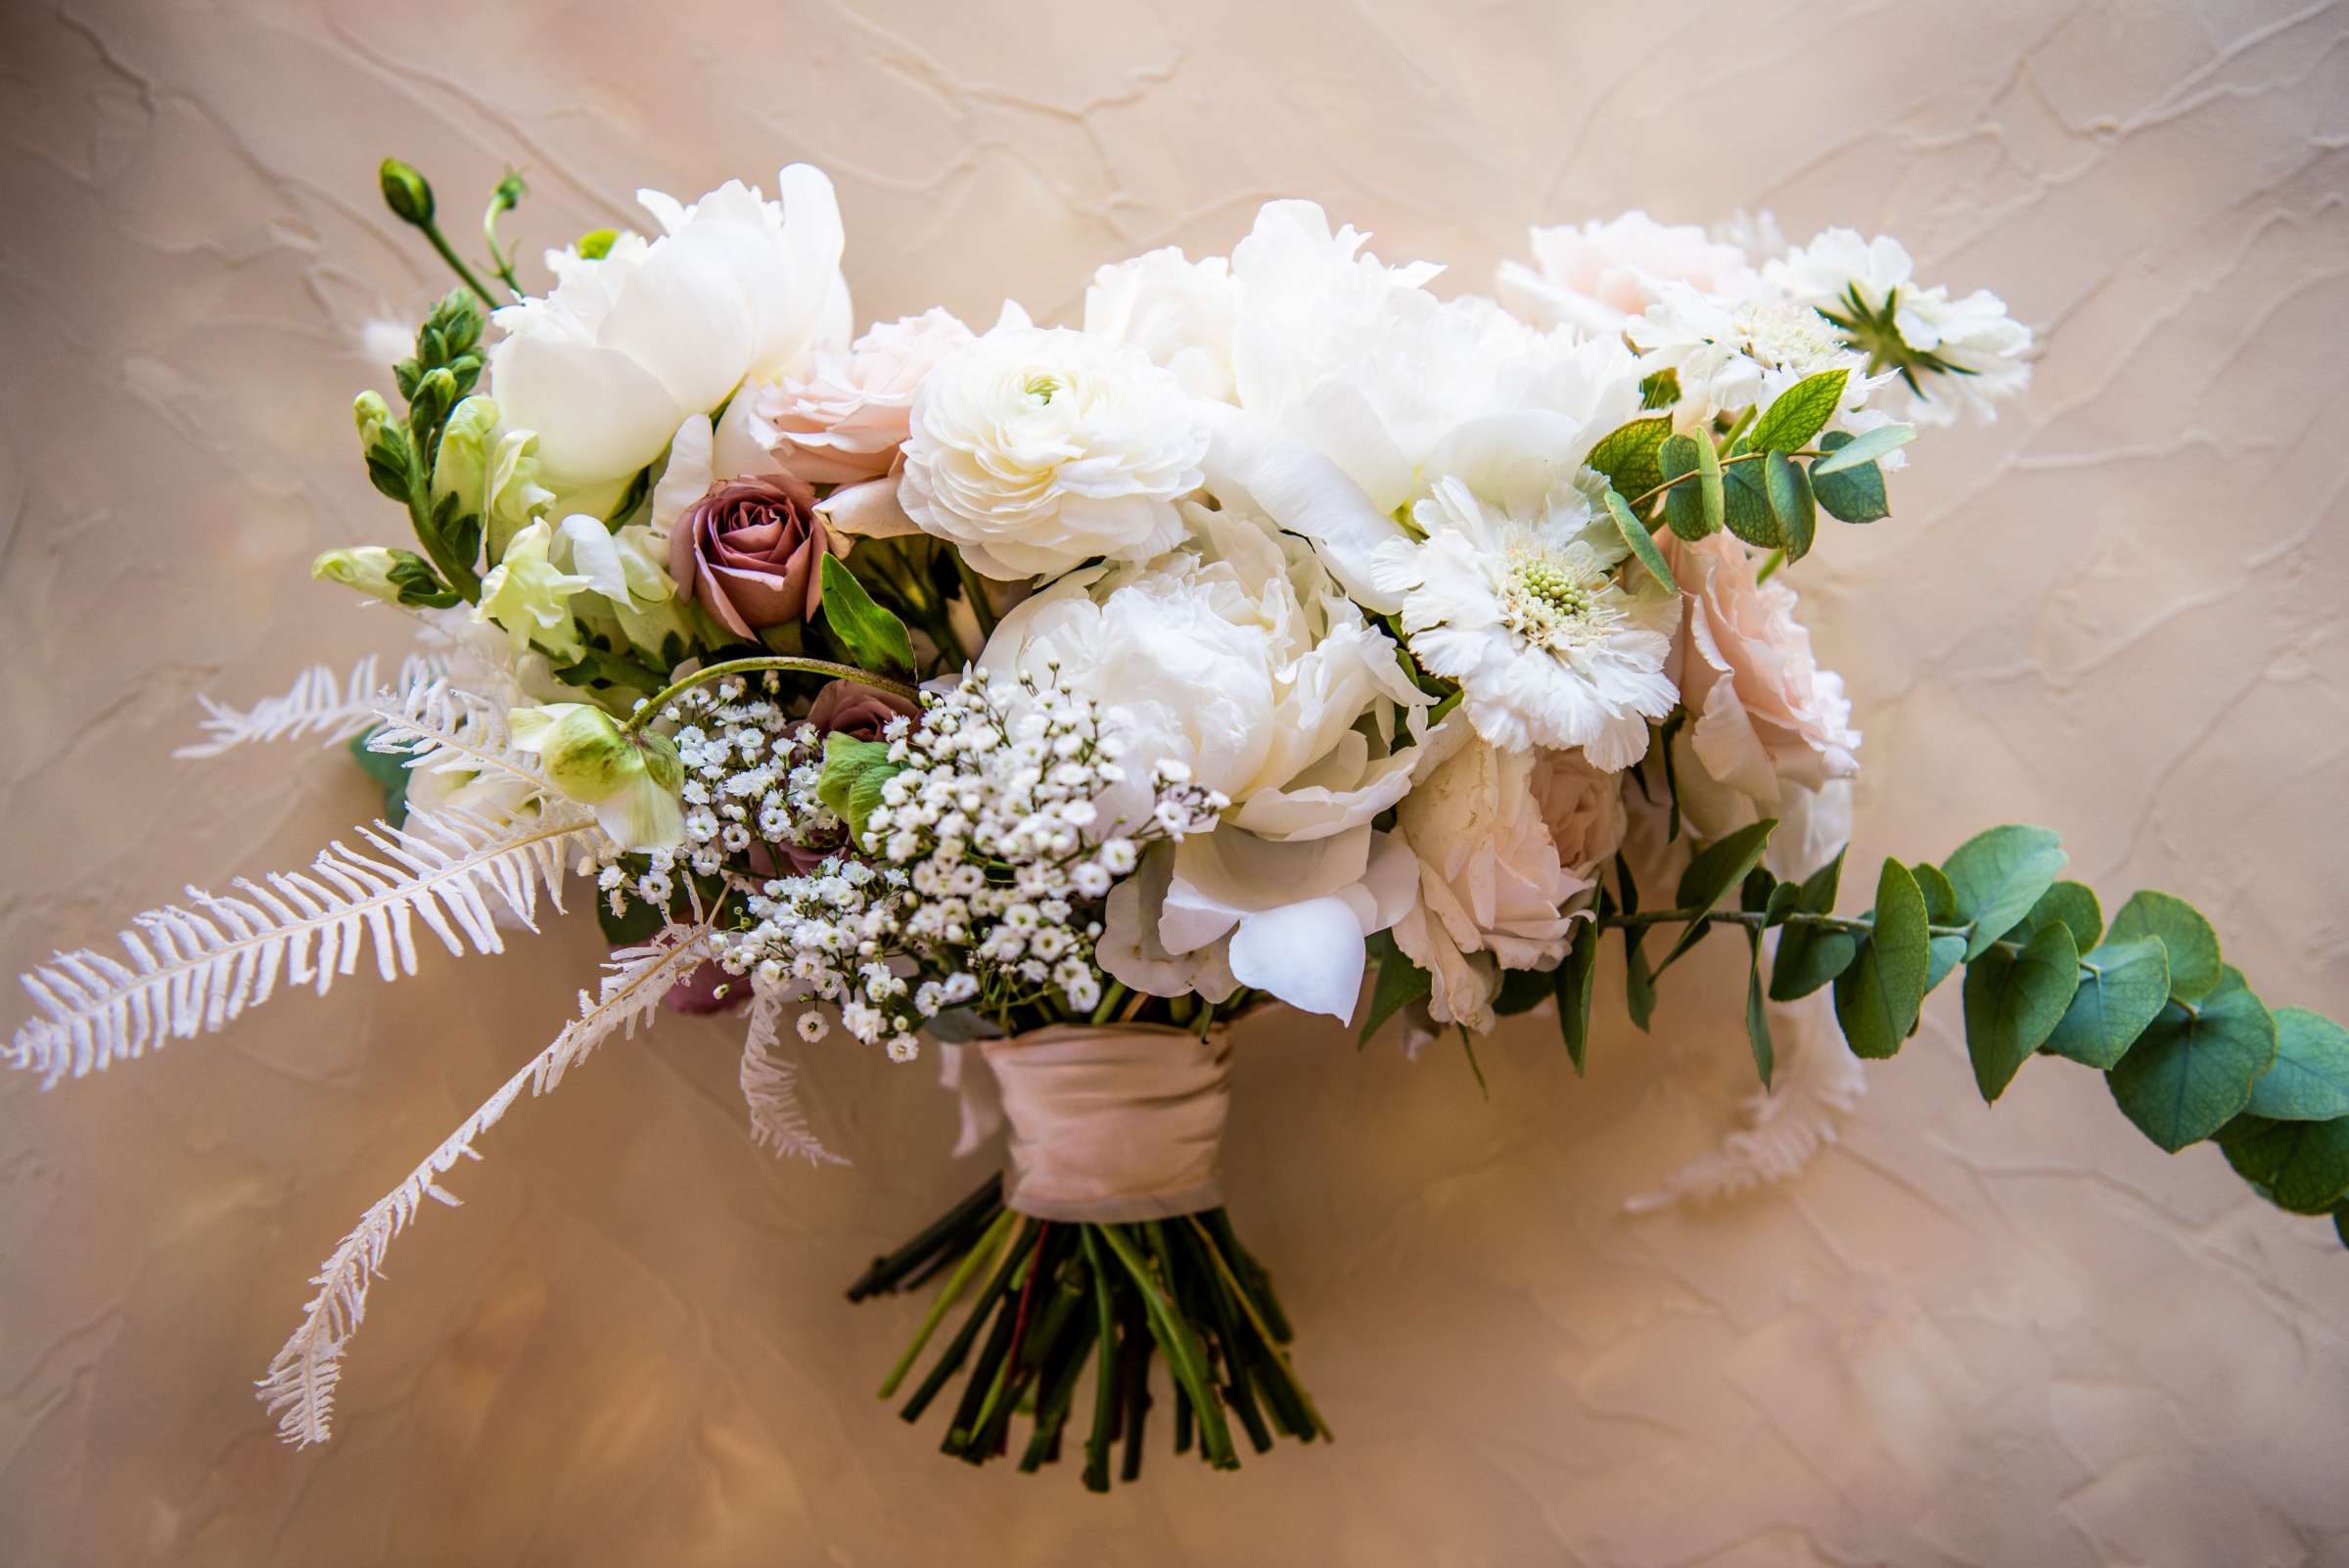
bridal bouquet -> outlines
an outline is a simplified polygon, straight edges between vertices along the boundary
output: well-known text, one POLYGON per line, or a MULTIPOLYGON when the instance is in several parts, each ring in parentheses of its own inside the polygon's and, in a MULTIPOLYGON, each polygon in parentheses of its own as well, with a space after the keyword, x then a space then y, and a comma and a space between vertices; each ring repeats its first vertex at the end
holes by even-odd
POLYGON ((914 1421, 944 1399, 946 1453, 1034 1468, 1080 1445, 1086 1486, 1136 1473, 1158 1358, 1176 1449, 1225 1468, 1276 1438, 1327 1438, 1268 1273, 1224 1209, 1218 1169, 1236 1022, 1278 1005, 1463 1048, 1508 1014, 1548 1006, 1581 1072, 1603 945, 1643 1029, 1662 974, 1715 930, 1746 945, 1744 1019, 1763 1087, 1799 1054, 1889 1058, 1916 1029, 1923 996, 1961 967, 1965 1042, 1986 1099, 2040 1054, 2103 1072, 2120 1110, 2166 1151, 2207 1140, 2279 1207, 2349 1221, 2349 1034, 2317 1014, 2263 1002, 2184 899, 2143 891, 2106 914, 2045 828, 1996 826, 1934 861, 1886 860, 1855 899, 1840 890, 1859 738, 1840 678, 1819 665, 1790 581, 1838 528, 1875 525, 1915 434, 2021 389, 2031 336, 1993 296, 1921 283, 1900 245, 1836 228, 1789 247, 1766 218, 1711 234, 1643 216, 1540 231, 1491 298, 1435 294, 1436 265, 1384 262, 1309 202, 1270 203, 1227 257, 1156 251, 1096 273, 1076 327, 925 313, 857 328, 832 186, 812 167, 782 169, 776 200, 732 182, 690 204, 643 191, 644 230, 583 234, 526 282, 497 232, 523 182, 494 188, 476 268, 450 244, 422 176, 387 161, 384 197, 457 271, 380 392, 356 399, 357 451, 413 536, 326 553, 314 573, 412 620, 419 644, 393 682, 319 669, 251 710, 211 704, 203 753, 295 735, 345 743, 388 787, 388 810, 309 864, 140 914, 115 949, 64 952, 23 980, 37 1009, 10 1043, 13 1064, 54 1083, 227 1024, 285 985, 414 972, 419 940, 494 952, 581 877, 616 950, 577 1013, 336 1246, 259 1393, 295 1443, 325 1440, 343 1362, 390 1246, 512 1104, 668 1009, 740 1012, 749 1130, 776 1152, 834 1162, 796 1105, 797 1052, 837 1033, 899 1061, 942 1056, 970 1149, 1007 1132, 1001 1171, 853 1284, 850 1296, 935 1286, 929 1313, 881 1389, 914 1421))

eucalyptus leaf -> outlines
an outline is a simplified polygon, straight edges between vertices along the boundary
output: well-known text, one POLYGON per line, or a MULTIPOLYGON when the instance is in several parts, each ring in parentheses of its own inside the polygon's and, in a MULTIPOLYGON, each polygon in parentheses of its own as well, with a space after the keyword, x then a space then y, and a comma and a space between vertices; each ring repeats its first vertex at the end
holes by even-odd
MULTIPOLYGON (((1769 991, 1770 999, 1784 1001, 1796 1000, 1830 983, 1850 962, 1857 951, 1857 940, 1852 934, 1803 923, 1783 925, 1776 944, 1769 991)), ((1840 850, 1834 857, 1803 881, 1798 892, 1796 910, 1809 915, 1832 914, 1845 851, 1840 850)))
POLYGON ((824 623, 860 669, 908 678, 915 674, 913 649, 906 628, 897 616, 877 605, 852 571, 836 557, 826 552, 819 558, 824 623))
POLYGON ((1725 525, 1726 505, 1723 477, 1718 454, 1709 436, 1700 435, 1691 440, 1698 478, 1697 490, 1707 532, 1719 531, 1725 525))
POLYGON ((1921 863, 1910 868, 1925 899, 1929 920, 1936 925, 1954 925, 1962 923, 1954 887, 1943 869, 1928 863, 1921 863))
POLYGON ((1834 1004, 1838 1021, 1855 1055, 1878 1060, 1895 1055, 1915 1025, 1925 991, 1929 956, 1929 937, 1924 899, 1912 876, 1899 861, 1887 858, 1880 873, 1872 931, 1860 945, 1854 962, 1835 979, 1834 1004))
POLYGON ((2112 940, 2127 941, 2149 937, 2160 939, 2167 949, 2172 996, 2191 1002, 2214 992, 2222 983, 2225 966, 2217 934, 2207 919, 2186 900, 2164 893, 2143 890, 2131 898, 2112 920, 2108 935, 2112 940))
POLYGON ((2278 1030, 2272 1015, 2249 990, 2234 982, 2210 992, 2196 1008, 2171 1001, 2106 1078, 2113 1096, 2125 1114, 2155 1143, 2172 1152, 2208 1137, 2248 1107, 2255 1083, 2272 1067, 2278 1053, 2278 1030))
POLYGON ((2083 953, 2096 946, 2102 934, 2101 906, 2092 889, 2076 881, 2056 881, 2004 936, 2019 943, 2051 920, 2060 920, 2071 929, 2076 944, 2083 953))
POLYGON ((1677 908, 1695 913, 1655 970, 1660 973, 1698 941, 1707 929, 1705 917, 1758 864, 1777 820, 1773 818, 1767 818, 1730 833, 1699 852, 1682 874, 1678 888, 1677 908))
POLYGON ((1959 919, 1974 924, 1965 954, 1969 961, 1986 950, 2037 903, 2068 860, 2056 834, 2046 828, 2009 824, 1983 831, 1959 847, 1942 865, 1955 893, 1959 919))
POLYGON ((2349 1117, 2321 1121, 2275 1121, 2248 1114, 2234 1119, 2219 1134, 2220 1147, 2238 1175, 2261 1187, 2276 1206, 2295 1214, 2320 1215, 2327 1213, 2349 1193, 2349 1117))
POLYGON ((2108 942, 2083 955, 2081 982, 2061 1021, 2046 1041, 2044 1049, 2105 1072, 2116 1066, 2168 1002, 2170 985, 2165 948, 2151 938, 2134 941, 2108 942))
POLYGON ((1969 963, 1962 989, 1966 1041, 1979 1090, 1986 1102, 1996 1102, 2020 1067, 2050 1036, 2068 1009, 2080 977, 2078 950, 2069 926, 2055 920, 2038 930, 2018 953, 2009 954, 2002 948, 1984 952, 1969 963))
POLYGON ((1767 499, 1776 527, 1779 544, 1785 551, 1788 562, 1799 561, 1809 552, 1816 538, 1816 500, 1807 475, 1778 450, 1772 450, 1762 463, 1767 499))
POLYGON ((1607 476, 1616 491, 1634 500, 1647 494, 1663 480, 1657 452, 1662 442, 1673 434, 1673 419, 1668 414, 1635 419, 1601 438, 1585 460, 1586 466, 1607 476))
POLYGON ((1723 470, 1724 524, 1730 532, 1744 542, 1762 549, 1780 548, 1784 541, 1758 463, 1741 463, 1723 470))
POLYGON ((1819 434, 1839 407, 1850 372, 1840 368, 1810 376, 1779 394, 1762 414, 1746 438, 1751 449, 1782 453, 1797 451, 1819 434))
POLYGON ((1815 462, 1812 471, 1814 479, 1849 471, 1863 464, 1872 464, 1880 457, 1913 440, 1916 433, 1912 426, 1897 424, 1877 427, 1847 441, 1835 443, 1832 449, 1815 462))
POLYGON ((2267 1120, 2296 1122, 2328 1121, 2349 1115, 2349 1031, 2330 1019, 2304 1008, 2290 1007, 2274 1010, 2279 1048, 2276 1062, 2254 1085, 2247 1112, 2267 1120))
MULTIPOLYGON (((1602 931, 1593 920, 1578 924, 1575 942, 1552 977, 1562 1038, 1578 1078, 1584 1073, 1589 1038, 1597 954, 1602 931)), ((1601 899, 1601 914, 1605 912, 1605 899, 1601 899)))
MULTIPOLYGON (((1815 462, 1809 475, 1817 504, 1837 519, 1850 524, 1866 524, 1890 515, 1881 469, 1871 462, 1839 472, 1821 475, 1815 462)), ((1819 438, 1820 447, 1831 452, 1850 442, 1847 433, 1831 432, 1819 438)))
POLYGON ((1963 959, 1966 945, 1965 938, 1954 935, 1936 935, 1930 939, 1925 985, 1928 993, 1935 990, 1963 959))
POLYGON ((1649 530, 1636 519, 1620 493, 1611 487, 1605 492, 1604 501, 1626 544, 1653 578, 1670 592, 1679 593, 1679 585, 1649 530))
MULTIPOLYGON (((1709 519, 1707 509, 1695 486, 1680 482, 1664 494, 1666 519, 1675 533, 1691 541, 1703 538, 1721 526, 1717 517, 1709 519)), ((1699 441, 1686 436, 1673 435, 1662 442, 1657 452, 1662 482, 1680 481, 1697 472, 1699 441)))

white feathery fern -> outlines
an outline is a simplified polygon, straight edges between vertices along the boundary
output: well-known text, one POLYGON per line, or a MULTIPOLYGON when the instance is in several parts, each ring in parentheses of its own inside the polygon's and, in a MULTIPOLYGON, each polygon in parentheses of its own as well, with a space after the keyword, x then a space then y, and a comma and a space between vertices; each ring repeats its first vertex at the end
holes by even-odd
POLYGON ((427 1197, 453 1207, 461 1202, 438 1181, 460 1159, 480 1159, 473 1142, 496 1123, 527 1087, 535 1096, 554 1089, 564 1075, 617 1030, 628 1038, 657 1020, 663 994, 705 960, 712 922, 687 926, 669 925, 646 945, 613 953, 596 998, 579 992, 579 1014, 545 1048, 503 1084, 395 1187, 368 1209, 312 1278, 319 1291, 305 1307, 304 1319, 273 1359, 256 1395, 279 1420, 280 1436, 299 1447, 328 1440, 344 1349, 363 1319, 366 1296, 392 1240, 418 1218, 427 1197))
POLYGON ((772 1149, 778 1157, 801 1157, 815 1165, 850 1165, 846 1158, 830 1150, 808 1127, 797 1093, 798 1064, 773 1053, 780 1037, 780 1020, 786 997, 781 988, 756 987, 748 1014, 748 1027, 738 1079, 747 1105, 753 1140, 759 1147, 772 1149))
POLYGON ((368 713, 375 726, 366 743, 369 751, 404 758, 411 772, 482 774, 519 785, 522 800, 537 799, 547 794, 547 786, 530 756, 513 750, 502 705, 457 686, 443 675, 427 674, 379 697, 368 713))
POLYGON ((1741 1107, 1744 1129, 1727 1135, 1717 1149, 1686 1165, 1654 1189, 1630 1198, 1625 1206, 1633 1213, 1649 1212, 1679 1203, 1723 1198, 1792 1176, 1837 1134, 1837 1118, 1853 1111, 1865 1089, 1865 1070, 1828 1020, 1828 992, 1822 992, 1797 1004, 1768 1003, 1777 1066, 1773 1089, 1749 1096, 1741 1107))
MULTIPOLYGON (((375 709, 382 688, 375 655, 360 658, 340 681, 331 667, 317 663, 301 670, 289 690, 240 709, 200 693, 197 699, 207 715, 199 722, 207 739, 174 750, 174 758, 211 759, 243 745, 314 737, 327 746, 345 742, 366 730, 375 720, 375 709)), ((396 685, 404 689, 446 673, 446 656, 412 654, 403 659, 396 685)))
POLYGON ((421 920, 454 955, 504 949, 489 902, 493 898, 531 930, 541 887, 559 912, 562 881, 573 859, 602 841, 591 813, 567 803, 550 803, 524 819, 498 824, 459 810, 412 814, 403 829, 381 822, 356 829, 362 849, 336 840, 303 871, 238 879, 228 897, 187 889, 188 903, 143 912, 121 936, 119 956, 87 948, 62 953, 22 979, 41 1014, 17 1030, 6 1053, 12 1066, 43 1075, 45 1086, 69 1073, 77 1078, 177 1038, 217 1030, 270 996, 281 975, 291 984, 312 984, 322 995, 338 976, 349 976, 370 945, 382 979, 416 973, 415 922, 421 920))

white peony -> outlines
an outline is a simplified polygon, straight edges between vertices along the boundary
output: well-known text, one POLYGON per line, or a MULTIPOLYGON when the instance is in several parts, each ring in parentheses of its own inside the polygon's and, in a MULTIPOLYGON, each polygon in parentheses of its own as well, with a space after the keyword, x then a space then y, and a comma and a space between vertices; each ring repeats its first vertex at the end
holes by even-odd
POLYGON ((1393 931, 1399 949, 1433 979, 1429 1006, 1433 1021, 1489 1030, 1502 969, 1551 969, 1566 953, 1579 901, 1596 886, 1597 867, 1622 844, 1625 828, 1622 774, 1602 773, 1574 753, 1499 750, 1478 739, 1455 715, 1428 739, 1412 789, 1397 809, 1396 831, 1416 855, 1420 897, 1393 931))
POLYGON ((637 199, 663 226, 658 238, 622 234, 601 259, 551 251, 546 259, 559 281, 552 293, 498 309, 492 318, 506 336, 488 350, 490 384, 507 426, 534 432, 549 485, 572 492, 622 481, 656 460, 682 418, 712 413, 744 380, 762 381, 805 372, 819 346, 847 344, 850 334, 850 298, 839 266, 844 238, 832 185, 819 170, 795 163, 779 174, 780 201, 761 201, 759 190, 731 181, 688 208, 658 192, 640 191, 637 199))
POLYGON ((1238 984, 1265 990, 1300 1007, 1344 1016, 1351 1011, 1365 961, 1365 940, 1409 906, 1409 856, 1371 824, 1407 790, 1428 698, 1404 675, 1392 641, 1364 621, 1303 542, 1277 534, 1253 514, 1187 505, 1191 536, 1182 548, 1146 564, 1073 575, 1009 612, 980 658, 990 672, 1054 680, 1097 698, 1115 718, 1128 779, 1102 798, 1103 832, 1146 809, 1145 783, 1156 766, 1170 761, 1233 802, 1219 829, 1159 850, 1112 895, 1100 953, 1107 972, 1140 992, 1224 996, 1238 984))
POLYGON ((1189 262, 1179 249, 1164 248, 1098 269, 1085 295, 1083 328, 1087 335, 1135 346, 1176 378, 1191 396, 1228 402, 1235 387, 1230 359, 1239 295, 1225 258, 1219 256, 1189 262))
POLYGON ((1694 225, 1663 225, 1635 208, 1608 221, 1536 228, 1530 233, 1535 265, 1505 260, 1499 268, 1497 290, 1502 302, 1519 315, 1541 326, 1567 326, 1603 337, 1621 333, 1660 298, 1664 284, 1680 283, 1720 300, 1740 300, 1761 293, 1762 280, 1739 246, 1718 242, 1694 225))
POLYGON ((1609 572, 1623 549, 1594 520, 1580 491, 1551 492, 1537 511, 1497 508, 1458 479, 1445 479, 1412 512, 1424 537, 1381 545, 1371 563, 1379 587, 1401 598, 1402 624, 1411 651, 1425 669, 1461 682, 1463 712, 1480 736, 1504 750, 1584 748, 1596 767, 1613 772, 1640 760, 1648 744, 1648 719, 1666 716, 1681 697, 1664 669, 1678 618, 1678 600, 1649 583, 1634 593, 1609 572))
POLYGON ((1833 228, 1766 264, 1766 278, 1791 300, 1814 308, 1841 328, 1876 370, 1899 374, 1912 395, 1906 417, 1919 423, 1948 424, 1960 404, 1986 419, 1996 419, 1994 400, 2017 393, 2029 384, 2032 330, 2011 318, 2002 299, 1986 290, 1953 299, 1946 288, 1917 286, 1910 254, 1888 235, 1866 240, 1851 229, 1833 228))
POLYGON ((1013 306, 990 333, 950 353, 930 372, 915 402, 897 502, 920 529, 954 545, 975 571, 1004 580, 1056 575, 1092 558, 1138 561, 1172 548, 1183 535, 1176 500, 1199 486, 1206 440, 1179 383, 1138 348, 1065 329, 1036 329, 1013 306))

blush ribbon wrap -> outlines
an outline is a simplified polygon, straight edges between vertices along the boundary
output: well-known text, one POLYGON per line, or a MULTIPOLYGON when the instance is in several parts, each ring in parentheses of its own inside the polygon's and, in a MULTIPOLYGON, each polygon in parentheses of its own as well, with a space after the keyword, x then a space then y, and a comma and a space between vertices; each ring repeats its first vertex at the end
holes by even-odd
POLYGON ((1220 1149, 1229 1099, 1230 1037, 1219 1028, 1203 1038, 1185 1030, 1156 1025, 1058 1025, 1011 1038, 985 1040, 981 1046, 997 1082, 1010 1133, 1003 1202, 1014 1211, 1047 1221, 1113 1223, 1178 1217, 1221 1207, 1220 1149))

